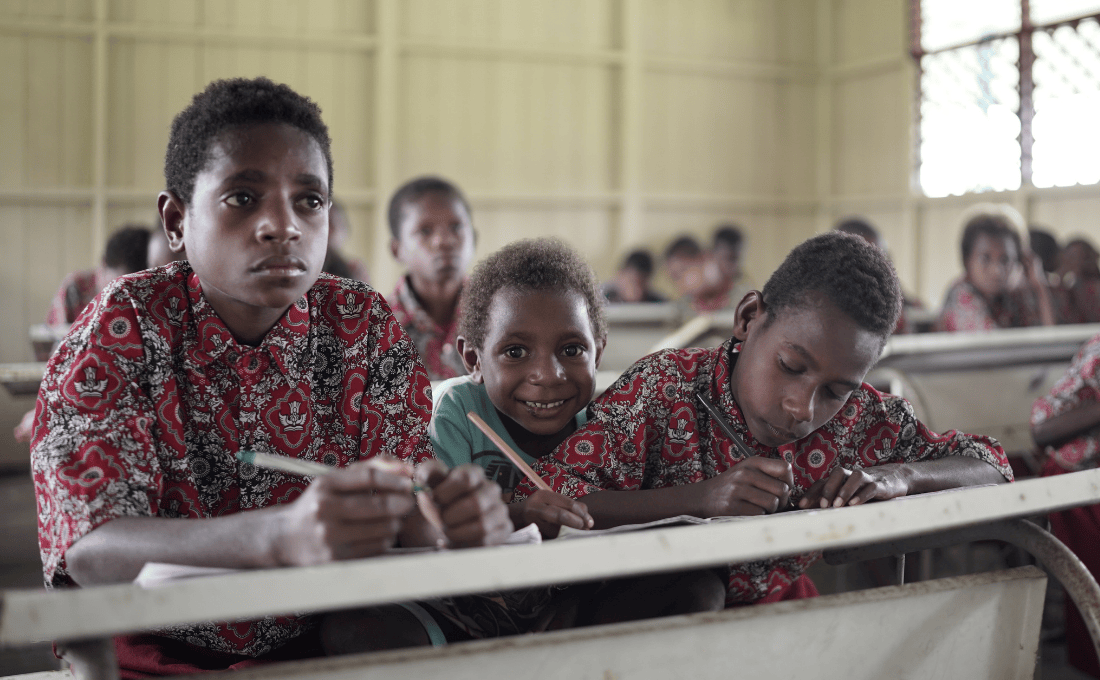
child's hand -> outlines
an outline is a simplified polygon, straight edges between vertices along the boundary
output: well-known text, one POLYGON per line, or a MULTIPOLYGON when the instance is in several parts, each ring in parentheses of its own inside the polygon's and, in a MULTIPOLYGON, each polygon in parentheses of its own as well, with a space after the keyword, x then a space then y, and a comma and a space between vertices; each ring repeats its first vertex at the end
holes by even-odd
POLYGON ((790 464, 783 460, 755 456, 743 460, 725 472, 700 484, 705 486, 703 511, 706 517, 730 515, 757 515, 773 513, 786 507, 793 484, 793 472, 790 464))
POLYGON ((587 506, 583 503, 551 491, 538 490, 521 502, 510 504, 508 508, 513 524, 518 527, 523 527, 535 522, 544 539, 556 538, 562 525, 577 529, 591 529, 595 522, 589 513, 587 506))
POLYGON ((468 547, 501 544, 514 531, 507 509, 500 497, 500 487, 486 478, 481 467, 471 464, 462 465, 447 471, 444 465, 436 461, 427 461, 420 466, 418 477, 425 480, 432 490, 432 499, 438 507, 443 521, 445 534, 452 547, 468 547))
POLYGON ((306 566, 344 559, 360 558, 382 553, 393 545, 403 524, 403 518, 413 509, 412 480, 403 471, 387 469, 370 461, 362 461, 329 475, 318 477, 299 498, 289 505, 279 506, 280 513, 273 515, 275 523, 274 551, 277 563, 290 566, 306 566))
POLYGON ((910 488, 902 465, 889 464, 865 469, 855 469, 837 468, 827 477, 813 484, 798 504, 801 509, 818 507, 825 508, 858 505, 871 500, 884 500, 907 495, 910 488))

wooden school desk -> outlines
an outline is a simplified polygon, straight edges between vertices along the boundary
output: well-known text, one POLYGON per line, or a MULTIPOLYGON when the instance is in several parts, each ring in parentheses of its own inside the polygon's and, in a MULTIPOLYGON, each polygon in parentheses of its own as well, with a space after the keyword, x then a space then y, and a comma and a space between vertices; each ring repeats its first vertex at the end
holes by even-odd
MULTIPOLYGON (((46 640, 106 640, 110 636, 168 625, 350 607, 709 566, 822 550, 832 561, 861 558, 845 550, 885 543, 885 551, 913 550, 945 542, 993 537, 1011 541, 1038 556, 1079 605, 1096 639, 1100 589, 1078 560, 1050 535, 1020 518, 1100 501, 1100 469, 1044 479, 918 496, 848 508, 772 515, 762 518, 547 542, 543 544, 387 557, 304 568, 256 571, 180 582, 149 590, 131 585, 102 586, 63 592, 6 591, 0 601, 0 645, 14 646, 46 640)), ((287 663, 235 674, 234 678, 494 678, 498 677, 577 678, 752 677, 756 676, 838 678, 913 677, 1030 678, 1034 670, 1045 578, 1034 566, 1025 568, 719 612, 420 649, 287 663)))

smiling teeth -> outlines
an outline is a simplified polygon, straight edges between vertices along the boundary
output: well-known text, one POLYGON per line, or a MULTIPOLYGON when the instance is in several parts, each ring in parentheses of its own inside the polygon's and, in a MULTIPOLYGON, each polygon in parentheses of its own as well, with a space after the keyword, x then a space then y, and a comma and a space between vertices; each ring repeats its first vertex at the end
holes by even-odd
POLYGON ((541 402, 526 401, 524 402, 527 406, 535 408, 546 409, 555 408, 565 403, 563 399, 558 401, 545 403, 541 402))

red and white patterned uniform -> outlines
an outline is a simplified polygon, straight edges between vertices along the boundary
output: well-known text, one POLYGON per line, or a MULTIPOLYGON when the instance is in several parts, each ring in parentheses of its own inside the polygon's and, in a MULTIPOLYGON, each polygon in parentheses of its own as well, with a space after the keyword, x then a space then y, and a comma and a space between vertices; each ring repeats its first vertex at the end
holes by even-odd
POLYGON ((982 296, 976 288, 965 279, 960 279, 953 284, 947 293, 936 326, 938 331, 955 332, 978 331, 1042 325, 1038 302, 1033 294, 1026 290, 1011 291, 1002 295, 991 301, 982 296))
MULTIPOLYGON (((1033 404, 1030 423, 1033 427, 1051 418, 1067 412, 1085 403, 1100 401, 1100 334, 1088 341, 1078 352, 1066 372, 1054 385, 1049 395, 1040 398, 1033 404)), ((1047 446, 1045 451, 1050 455, 1051 461, 1066 471, 1075 471, 1097 467, 1100 462, 1100 432, 1092 432, 1075 438, 1057 447, 1047 446)))
MULTIPOLYGON (((383 453, 418 463, 433 456, 428 434, 431 402, 429 381, 412 344, 380 296, 368 286, 324 275, 291 307, 258 347, 240 346, 203 296, 198 279, 185 261, 127 276, 110 284, 80 316, 49 362, 39 395, 31 457, 38 509, 40 547, 47 587, 72 586, 64 555, 72 543, 102 524, 118 517, 212 518, 294 501, 308 485, 308 479, 239 462, 233 454, 246 448, 340 467, 383 453)), ((184 626, 159 632, 214 651, 254 656, 273 650, 313 625, 311 616, 285 615, 258 620, 184 626)))
MULTIPOLYGON (((813 483, 826 477, 837 467, 862 468, 889 463, 913 462, 960 454, 988 462, 1009 480, 1013 478, 1003 449, 992 439, 949 431, 941 435, 933 433, 915 418, 910 404, 902 399, 880 393, 865 384, 855 391, 835 417, 807 437, 776 449, 755 441, 731 392, 730 375, 740 349, 729 341, 719 348, 660 351, 639 361, 589 407, 588 424, 571 435, 552 455, 541 458, 533 468, 558 492, 576 499, 601 490, 634 490, 662 488, 696 483, 719 475, 744 459, 700 403, 698 394, 707 394, 755 455, 786 460, 793 467, 794 483, 790 498, 795 505, 813 483)), ((784 591, 820 555, 816 553, 732 566, 726 603, 754 602, 784 591)), ((516 500, 529 496, 535 490, 526 480, 516 488, 516 500)))
POLYGON ((420 303, 412 289, 407 276, 403 276, 387 300, 395 316, 415 345, 432 380, 442 380, 464 375, 466 371, 456 348, 457 329, 461 311, 456 309, 453 321, 445 326, 441 326, 434 321, 420 303))

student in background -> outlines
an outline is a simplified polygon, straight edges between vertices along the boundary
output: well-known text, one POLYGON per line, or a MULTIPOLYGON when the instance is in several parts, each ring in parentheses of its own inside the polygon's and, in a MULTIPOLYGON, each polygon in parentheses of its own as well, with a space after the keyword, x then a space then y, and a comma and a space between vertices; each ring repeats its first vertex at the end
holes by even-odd
POLYGON ((1100 323, 1100 269, 1098 265, 1100 255, 1090 242, 1082 238, 1070 240, 1060 254, 1059 275, 1064 302, 1063 323, 1100 323))
POLYGON ((341 202, 334 200, 329 212, 329 231, 328 246, 322 271, 337 276, 369 283, 369 279, 366 268, 362 261, 344 254, 342 250, 350 230, 350 224, 345 208, 341 202))
POLYGON ((151 233, 147 226, 130 224, 118 229, 108 240, 100 266, 94 269, 73 272, 63 280, 46 316, 47 326, 62 327, 72 324, 87 305, 103 287, 118 277, 145 269, 147 265, 147 249, 151 233))
POLYGON ((1053 305, 1041 266, 1022 244, 1023 220, 1016 211, 1004 205, 982 205, 974 208, 963 229, 961 248, 965 274, 951 286, 946 295, 937 324, 938 331, 976 331, 1029 326, 1052 325, 1056 322, 1053 305))
MULTIPOLYGON (((108 240, 101 265, 95 269, 73 272, 66 276, 52 302, 46 317, 46 328, 41 341, 32 335, 32 345, 36 361, 43 362, 48 360, 54 349, 58 337, 65 332, 100 290, 114 279, 146 268, 148 244, 151 240, 151 232, 147 227, 139 225, 126 225, 115 232, 108 240)), ((16 442, 30 442, 33 430, 34 409, 26 411, 12 432, 16 442)))
POLYGON ((388 220, 392 236, 391 251, 395 259, 406 267, 406 272, 387 299, 395 316, 415 343, 432 380, 446 379, 464 374, 465 370, 455 346, 460 300, 467 270, 473 258, 475 237, 469 204, 457 186, 439 177, 421 177, 409 181, 395 192, 389 203, 388 220))
POLYGON ((711 253, 724 280, 729 282, 730 286, 737 286, 741 281, 743 275, 742 266, 742 261, 744 238, 742 230, 737 225, 727 224, 716 228, 713 237, 711 253))
MULTIPOLYGON (((881 236, 877 229, 868 221, 861 217, 850 217, 840 221, 833 230, 858 236, 877 248, 889 257, 889 255, 885 240, 881 236)), ((910 312, 923 309, 923 304, 916 298, 903 292, 903 308, 895 334, 900 334, 918 332, 917 326, 910 318, 910 312)))
POLYGON ((611 303, 655 303, 664 302, 664 299, 650 288, 653 271, 653 257, 647 249, 637 249, 630 252, 624 259, 613 280, 603 285, 601 291, 606 300, 611 303))
MULTIPOLYGON (((101 293, 50 359, 39 394, 31 461, 40 518, 39 537, 47 588, 131 582, 146 562, 233 568, 299 566, 378 555, 393 545, 434 545, 446 540, 456 547, 500 543, 512 529, 498 492, 475 465, 446 471, 433 458, 427 429, 430 415, 429 382, 414 348, 378 294, 364 284, 319 275, 327 243, 327 213, 332 184, 330 140, 318 106, 285 86, 260 78, 215 81, 172 122, 165 163, 166 188, 157 201, 173 252, 186 246, 189 260, 117 279, 101 293), (423 466, 446 525, 442 536, 426 524, 415 504, 411 478, 371 463, 382 455, 423 466), (234 454, 248 449, 327 464, 336 472, 312 480, 240 462, 234 454)), ((201 623, 115 639, 123 677, 191 673, 329 653, 427 643, 443 624, 424 605, 379 607, 324 616, 294 613, 249 621, 201 623)))
MULTIPOLYGON (((589 407, 588 422, 534 467, 555 491, 585 503, 598 528, 651 521, 684 514, 702 517, 767 514, 790 508, 837 507, 974 484, 999 483, 1013 478, 1005 453, 992 439, 953 432, 934 434, 916 419, 908 401, 880 393, 862 381, 896 326, 901 303, 900 285, 889 261, 880 250, 849 234, 829 232, 796 246, 760 291, 750 292, 737 307, 734 336, 717 349, 662 350, 639 361, 589 407), (706 398, 742 441, 749 455, 742 453, 703 405, 706 398)), ((802 555, 734 566, 729 570, 727 604, 773 601, 817 594, 803 572, 818 555, 802 555)), ((526 498, 534 489, 525 481, 516 488, 516 500, 526 498)))
MULTIPOLYGON (((586 407, 594 394, 596 373, 607 335, 596 279, 590 267, 573 249, 553 239, 539 239, 514 242, 480 262, 467 284, 457 344, 470 375, 446 381, 438 388, 430 432, 438 458, 453 466, 473 461, 483 467, 509 500, 523 475, 468 418, 467 412, 475 412, 530 465, 550 454, 557 445, 587 423, 586 407)), ((712 569, 608 582, 591 587, 539 588, 503 594, 511 612, 520 620, 533 620, 546 607, 574 596, 584 600, 574 617, 579 625, 610 622, 720 608, 724 590, 712 569)), ((515 527, 536 523, 545 538, 556 538, 562 525, 577 529, 589 529, 593 522, 584 504, 555 492, 535 490, 508 506, 515 527)))
MULTIPOLYGON (((1031 430, 1034 441, 1048 456, 1042 475, 1051 476, 1095 468, 1100 462, 1100 334, 1088 341, 1078 352, 1067 371, 1054 386, 1049 395, 1034 402, 1031 415, 1031 430)), ((1094 576, 1100 575, 1100 504, 1049 514, 1053 533, 1079 557, 1094 576)), ((1100 667, 1091 638, 1078 610, 1068 599, 1066 605, 1067 656, 1071 665, 1095 677, 1100 677, 1100 667)))
POLYGON ((665 261, 667 272, 681 297, 680 302, 694 314, 705 314, 735 307, 738 300, 734 299, 739 291, 735 286, 735 281, 723 273, 729 270, 729 262, 722 266, 714 253, 704 252, 696 239, 688 235, 684 235, 674 240, 665 250, 665 261))

